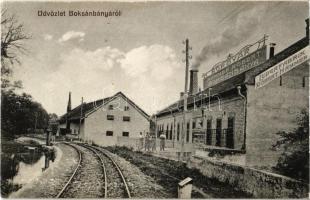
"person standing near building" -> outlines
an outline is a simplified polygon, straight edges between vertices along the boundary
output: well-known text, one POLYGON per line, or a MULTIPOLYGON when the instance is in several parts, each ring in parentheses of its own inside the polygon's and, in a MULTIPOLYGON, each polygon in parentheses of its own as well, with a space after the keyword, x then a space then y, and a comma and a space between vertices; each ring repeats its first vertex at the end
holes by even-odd
POLYGON ((166 137, 164 133, 162 132, 160 136, 160 151, 164 151, 165 145, 165 141, 166 137))
POLYGON ((144 138, 143 137, 142 132, 140 132, 139 139, 139 145, 138 149, 140 152, 143 148, 143 142, 144 138))
POLYGON ((151 150, 153 151, 151 152, 156 151, 156 137, 154 136, 152 136, 152 143, 151 141, 152 148, 151 150))
POLYGON ((148 132, 146 133, 145 142, 145 151, 150 151, 150 136, 148 132))

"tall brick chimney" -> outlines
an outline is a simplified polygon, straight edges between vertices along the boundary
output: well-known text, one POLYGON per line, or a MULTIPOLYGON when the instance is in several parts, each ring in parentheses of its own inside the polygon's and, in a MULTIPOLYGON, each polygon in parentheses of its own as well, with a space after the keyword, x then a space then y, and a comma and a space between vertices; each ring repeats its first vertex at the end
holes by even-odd
POLYGON ((276 44, 277 43, 270 43, 270 48, 269 55, 269 59, 273 57, 274 56, 274 52, 276 44))
POLYGON ((189 91, 189 95, 193 95, 197 93, 198 91, 198 69, 191 69, 190 72, 190 82, 189 91))

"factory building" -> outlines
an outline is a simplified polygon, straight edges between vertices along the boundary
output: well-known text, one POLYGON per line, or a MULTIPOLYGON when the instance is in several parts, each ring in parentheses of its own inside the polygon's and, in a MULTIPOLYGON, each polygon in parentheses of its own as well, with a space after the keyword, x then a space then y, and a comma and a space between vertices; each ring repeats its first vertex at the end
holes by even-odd
POLYGON ((67 110, 67 113, 60 118, 59 123, 59 130, 60 134, 69 134, 78 138, 84 141, 93 142, 99 145, 109 146, 110 145, 128 145, 126 144, 134 145, 133 142, 137 141, 141 133, 149 132, 150 126, 150 116, 140 108, 132 101, 121 92, 119 92, 113 96, 88 103, 84 103, 71 110, 71 93, 69 94, 69 98, 67 110))
POLYGON ((208 155, 215 152, 225 155, 230 155, 228 162, 232 162, 253 167, 270 167, 275 165, 282 151, 273 149, 272 146, 279 137, 276 133, 280 131, 289 131, 297 127, 296 117, 303 110, 308 111, 309 91, 309 22, 307 19, 306 36, 275 55, 275 44, 271 43, 268 49, 266 36, 256 42, 246 46, 234 55, 229 55, 227 59, 217 64, 209 71, 203 74, 203 90, 198 92, 197 69, 191 69, 190 74, 190 83, 187 101, 187 110, 184 115, 184 97, 182 92, 178 101, 160 111, 156 115, 157 134, 165 133, 167 137, 167 145, 171 147, 180 148, 183 141, 185 151, 204 152, 208 155))

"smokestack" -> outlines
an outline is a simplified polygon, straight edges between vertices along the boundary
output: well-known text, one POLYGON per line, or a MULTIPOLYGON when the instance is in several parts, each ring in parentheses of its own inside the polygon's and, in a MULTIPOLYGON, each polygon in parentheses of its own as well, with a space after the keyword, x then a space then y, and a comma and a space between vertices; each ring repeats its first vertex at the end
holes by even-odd
POLYGON ((192 95, 196 94, 198 91, 198 69, 191 69, 190 72, 190 83, 189 94, 192 95))
POLYGON ((277 43, 270 43, 270 48, 269 55, 269 59, 273 57, 274 56, 274 52, 276 44, 277 43))
POLYGON ((70 112, 71 110, 71 92, 69 92, 69 98, 67 108, 67 112, 70 112))
POLYGON ((306 36, 309 40, 309 18, 308 18, 305 20, 306 24, 306 36))
POLYGON ((70 130, 70 125, 68 113, 71 111, 71 92, 69 92, 69 98, 67 108, 66 123, 66 127, 67 131, 70 130))

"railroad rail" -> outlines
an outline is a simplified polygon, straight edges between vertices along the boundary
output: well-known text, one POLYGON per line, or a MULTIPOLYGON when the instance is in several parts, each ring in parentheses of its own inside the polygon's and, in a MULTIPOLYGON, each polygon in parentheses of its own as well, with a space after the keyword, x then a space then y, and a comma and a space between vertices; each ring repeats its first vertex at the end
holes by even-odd
MULTIPOLYGON (((98 154, 98 152, 106 158, 108 159, 100 159, 105 161, 105 165, 107 170, 110 170, 109 176, 110 175, 111 176, 113 175, 113 172, 111 172, 112 168, 114 167, 116 170, 123 185, 124 193, 125 197, 123 195, 122 198, 130 198, 131 198, 131 194, 126 180, 123 174, 123 173, 118 165, 114 160, 106 151, 101 148, 83 144, 84 145, 80 144, 82 146, 91 150, 97 154, 98 154), (110 163, 110 164, 108 163, 109 161, 110 163), (108 167, 109 165, 109 169, 108 167)), ((109 188, 107 182, 106 186, 107 186, 105 191, 109 191, 114 190, 114 192, 116 192, 115 190, 120 188, 118 187, 117 183, 115 188, 115 185, 114 188, 109 188)), ((108 179, 112 182, 113 180, 113 182, 117 181, 117 177, 112 177, 108 177, 104 180, 108 180, 108 179)), ((116 198, 112 196, 109 196, 109 192, 106 197, 111 197, 116 198)))
MULTIPOLYGON (((57 195, 56 198, 62 198, 66 196, 66 192, 71 189, 68 189, 70 185, 74 186, 73 181, 77 175, 78 171, 82 170, 82 166, 83 158, 82 154, 83 150, 80 149, 76 146, 79 146, 88 150, 96 156, 100 162, 102 168, 104 180, 104 198, 131 198, 131 194, 126 180, 119 166, 109 154, 104 150, 100 148, 92 146, 82 143, 74 143, 74 145, 67 143, 63 143, 68 145, 76 150, 79 156, 78 163, 74 170, 72 174, 65 185, 57 195)), ((83 179, 78 181, 83 182, 83 179)))
POLYGON ((68 187, 72 181, 74 176, 78 173, 77 172, 81 165, 82 159, 82 154, 75 146, 71 145, 68 143, 63 143, 68 145, 70 146, 76 150, 79 156, 78 164, 77 165, 74 171, 70 177, 68 181, 62 189, 57 195, 56 198, 60 198, 63 194, 64 192, 68 187))

